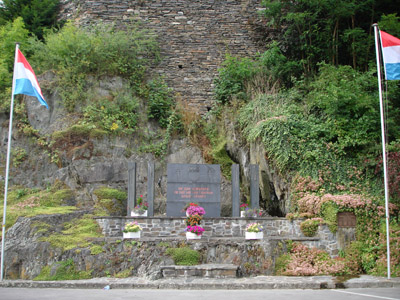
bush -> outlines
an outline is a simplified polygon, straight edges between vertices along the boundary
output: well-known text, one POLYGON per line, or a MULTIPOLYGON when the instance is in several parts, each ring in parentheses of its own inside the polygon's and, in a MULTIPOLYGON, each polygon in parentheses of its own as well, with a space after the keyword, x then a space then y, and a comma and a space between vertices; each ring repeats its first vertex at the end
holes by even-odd
POLYGON ((304 235, 308 237, 313 237, 317 233, 320 223, 321 225, 322 219, 320 218, 313 218, 304 221, 300 224, 300 228, 304 235))
POLYGON ((196 265, 199 263, 200 257, 200 253, 187 247, 182 247, 184 248, 169 248, 166 250, 166 254, 172 256, 173 259, 176 265, 196 265))
POLYGON ((169 122, 169 118, 172 114, 174 106, 174 102, 171 94, 172 90, 168 87, 164 80, 160 78, 156 78, 148 83, 148 117, 155 120, 159 123, 162 128, 167 128, 169 122))
POLYGON ((45 37, 46 44, 38 41, 32 43, 31 48, 34 53, 32 64, 37 73, 52 70, 56 71, 59 79, 58 85, 60 88, 59 92, 69 113, 73 111, 77 103, 84 103, 87 97, 86 76, 93 75, 99 77, 104 75, 115 76, 122 76, 130 81, 133 89, 136 90, 142 83, 146 69, 152 63, 158 60, 158 47, 154 35, 148 31, 140 28, 138 24, 134 24, 124 31, 118 30, 109 26, 95 26, 85 29, 76 27, 72 23, 68 23, 59 31, 51 30, 45 37))
POLYGON ((226 59, 223 63, 223 67, 219 71, 219 77, 215 81, 215 87, 214 94, 215 92, 216 101, 220 104, 225 104, 230 102, 234 96, 242 99, 246 98, 245 93, 246 81, 250 80, 255 73, 256 67, 255 62, 250 59, 246 58, 239 58, 227 55, 226 59))

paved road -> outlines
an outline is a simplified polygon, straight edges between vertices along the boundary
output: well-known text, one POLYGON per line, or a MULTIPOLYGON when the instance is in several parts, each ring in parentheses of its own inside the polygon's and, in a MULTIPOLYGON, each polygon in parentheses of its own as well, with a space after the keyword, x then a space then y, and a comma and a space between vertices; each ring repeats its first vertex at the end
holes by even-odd
POLYGON ((179 300, 224 300, 249 299, 310 300, 368 300, 379 299, 396 300, 400 300, 400 288, 348 289, 320 290, 298 290, 294 289, 288 290, 277 289, 267 290, 176 290, 120 289, 103 290, 97 289, 57 289, 51 288, 45 289, 29 288, 0 288, 0 300, 7 300, 71 300, 101 300, 105 299, 120 300, 131 299, 140 300, 144 299, 155 300, 166 300, 170 299, 179 300))

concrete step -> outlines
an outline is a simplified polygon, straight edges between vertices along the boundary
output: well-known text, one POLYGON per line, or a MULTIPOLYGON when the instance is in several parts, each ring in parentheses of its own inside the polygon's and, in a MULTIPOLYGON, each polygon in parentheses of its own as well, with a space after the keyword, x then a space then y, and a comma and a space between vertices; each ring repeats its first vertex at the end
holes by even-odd
POLYGON ((161 266, 161 273, 164 278, 194 277, 215 278, 234 278, 238 277, 239 267, 235 265, 231 264, 201 264, 203 265, 185 266, 173 265, 165 266, 161 266))

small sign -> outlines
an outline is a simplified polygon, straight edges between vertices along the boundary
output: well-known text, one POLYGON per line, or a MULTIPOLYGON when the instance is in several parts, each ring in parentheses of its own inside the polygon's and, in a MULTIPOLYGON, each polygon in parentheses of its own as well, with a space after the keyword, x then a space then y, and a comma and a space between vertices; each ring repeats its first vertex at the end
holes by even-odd
POLYGON ((337 216, 338 229, 339 228, 345 228, 356 227, 356 217, 354 213, 350 212, 339 212, 337 216))

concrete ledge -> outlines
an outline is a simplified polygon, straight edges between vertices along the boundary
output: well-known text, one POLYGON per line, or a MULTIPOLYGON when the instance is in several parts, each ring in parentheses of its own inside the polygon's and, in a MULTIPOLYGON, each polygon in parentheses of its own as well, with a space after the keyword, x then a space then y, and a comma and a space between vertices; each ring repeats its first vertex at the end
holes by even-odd
POLYGON ((231 264, 201 264, 203 265, 185 266, 172 265, 168 266, 162 266, 160 267, 163 278, 193 277, 214 278, 234 278, 238 277, 239 267, 235 265, 231 264))
POLYGON ((87 280, 67 281, 42 281, 20 280, 4 280, 0 283, 0 287, 37 288, 65 288, 88 289, 101 289, 108 285, 112 289, 185 289, 189 290, 193 289, 205 289, 209 290, 220 289, 238 290, 236 289, 334 289, 357 288, 385 288, 400 287, 400 277, 389 279, 386 278, 363 275, 362 276, 344 281, 332 276, 318 276, 302 277, 280 276, 263 276, 240 278, 232 278, 220 279, 214 278, 162 279, 153 281, 136 277, 122 279, 112 278, 96 278, 87 280))

